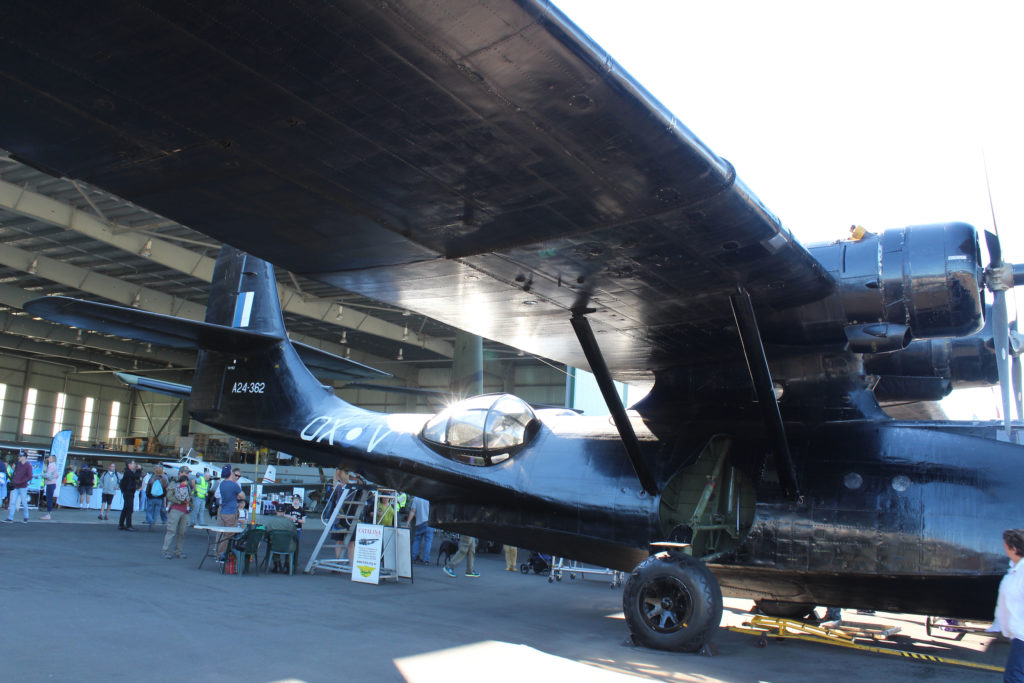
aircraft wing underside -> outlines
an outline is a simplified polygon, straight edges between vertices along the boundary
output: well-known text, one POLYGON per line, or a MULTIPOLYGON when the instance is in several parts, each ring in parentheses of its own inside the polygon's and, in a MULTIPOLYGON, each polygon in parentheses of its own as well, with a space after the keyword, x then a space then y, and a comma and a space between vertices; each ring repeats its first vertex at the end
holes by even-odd
POLYGON ((739 349, 727 296, 742 285, 760 313, 818 300, 832 290, 832 278, 741 183, 728 163, 716 156, 556 9, 540 0, 467 2, 370 1, 268 3, 161 3, 102 1, 79 6, 53 6, 26 1, 8 3, 0 30, 0 146, 27 163, 81 179, 289 269, 575 366, 588 366, 568 321, 572 309, 586 309, 609 367, 618 378, 739 349))

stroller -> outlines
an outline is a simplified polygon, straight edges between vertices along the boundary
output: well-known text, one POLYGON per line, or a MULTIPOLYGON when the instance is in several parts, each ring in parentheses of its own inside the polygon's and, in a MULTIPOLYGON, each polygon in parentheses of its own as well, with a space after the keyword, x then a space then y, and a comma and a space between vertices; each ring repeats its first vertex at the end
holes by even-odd
POLYGON ((526 562, 520 564, 520 572, 527 575, 532 569, 536 574, 543 575, 550 575, 552 555, 543 555, 533 550, 526 562))

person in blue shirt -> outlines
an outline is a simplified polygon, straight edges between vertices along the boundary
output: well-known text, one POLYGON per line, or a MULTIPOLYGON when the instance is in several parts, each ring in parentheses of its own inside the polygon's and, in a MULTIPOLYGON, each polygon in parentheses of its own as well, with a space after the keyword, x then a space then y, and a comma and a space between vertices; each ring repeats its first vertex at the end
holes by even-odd
MULTIPOLYGON (((239 504, 245 505, 246 496, 238 482, 241 476, 240 468, 233 468, 230 477, 222 481, 219 487, 221 505, 218 519, 221 526, 231 527, 238 526, 239 518, 239 504)), ((227 549, 230 537, 225 535, 218 544, 218 553, 223 558, 227 549)))

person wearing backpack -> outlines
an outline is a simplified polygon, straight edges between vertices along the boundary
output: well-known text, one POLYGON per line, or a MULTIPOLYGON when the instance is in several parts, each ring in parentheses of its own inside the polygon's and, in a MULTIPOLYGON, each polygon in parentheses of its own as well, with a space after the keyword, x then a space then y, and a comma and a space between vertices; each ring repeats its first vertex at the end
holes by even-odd
POLYGON ((168 512, 168 519, 163 546, 163 557, 167 559, 187 557, 183 552, 184 537, 188 522, 189 506, 191 495, 188 472, 179 470, 178 479, 165 492, 166 501, 168 512), (175 549, 171 555, 171 544, 173 540, 175 549))
POLYGON ((79 504, 79 509, 85 509, 89 507, 89 501, 93 493, 94 479, 94 474, 87 464, 83 464, 78 474, 77 478, 78 482, 79 504))
POLYGON ((162 465, 156 465, 146 487, 146 521, 151 531, 158 514, 164 523, 168 518, 165 508, 165 500, 167 488, 169 483, 167 478, 163 473, 162 465))

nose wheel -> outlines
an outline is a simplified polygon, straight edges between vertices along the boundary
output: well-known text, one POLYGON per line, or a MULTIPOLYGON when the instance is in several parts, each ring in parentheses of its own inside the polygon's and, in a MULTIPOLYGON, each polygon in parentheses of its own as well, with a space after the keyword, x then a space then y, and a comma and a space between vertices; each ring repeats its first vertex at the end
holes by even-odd
POLYGON ((721 591, 716 579, 702 562, 684 554, 660 553, 649 558, 635 568, 626 583, 623 596, 623 610, 635 642, 650 648, 681 651, 697 651, 709 640, 719 625, 722 613, 722 600, 721 591))

